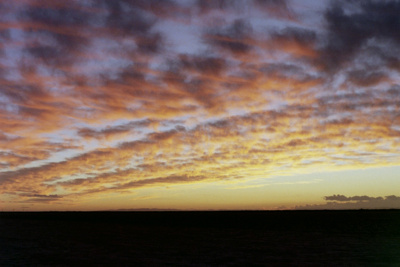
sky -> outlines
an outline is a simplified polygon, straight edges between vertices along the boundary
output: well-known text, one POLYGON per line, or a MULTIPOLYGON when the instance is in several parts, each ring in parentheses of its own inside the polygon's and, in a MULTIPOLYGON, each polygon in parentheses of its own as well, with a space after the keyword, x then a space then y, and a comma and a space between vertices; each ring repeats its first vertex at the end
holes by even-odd
POLYGON ((0 211, 151 209, 216 210, 224 209, 323 209, 400 208, 400 52, 400 1, 239 0, 0 0, 0 211))

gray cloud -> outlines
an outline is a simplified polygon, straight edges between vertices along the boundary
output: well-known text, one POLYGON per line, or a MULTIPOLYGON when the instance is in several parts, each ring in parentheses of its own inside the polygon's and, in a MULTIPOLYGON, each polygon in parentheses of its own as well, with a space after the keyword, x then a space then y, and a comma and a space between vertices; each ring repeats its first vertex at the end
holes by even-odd
POLYGON ((80 128, 77 133, 80 136, 88 138, 95 138, 110 137, 117 134, 127 133, 135 129, 141 129, 150 125, 154 122, 150 120, 142 120, 140 121, 134 121, 127 123, 111 127, 103 128, 104 129, 86 128, 80 128))
POLYGON ((286 0, 197 0, 196 5, 202 14, 210 12, 214 10, 235 11, 239 12, 249 6, 254 5, 258 8, 265 10, 271 14, 269 15, 280 16, 289 16, 291 13, 289 9, 288 4, 286 0))
POLYGON ((36 203, 51 204, 55 204, 63 199, 63 196, 55 194, 45 195, 47 194, 28 193, 23 193, 19 194, 12 194, 15 195, 19 195, 17 196, 21 199, 17 201, 13 201, 11 202, 24 203, 36 203))
MULTIPOLYGON (((337 70, 345 63, 353 60, 355 56, 359 53, 363 46, 368 45, 368 42, 376 44, 378 43, 395 48, 400 44, 400 38, 398 32, 400 25, 400 20, 398 15, 400 11, 400 2, 396 1, 379 1, 370 0, 366 1, 332 1, 330 7, 326 10, 325 15, 327 26, 327 38, 321 52, 320 64, 327 70, 337 70)), ((393 56, 391 60, 398 60, 398 57, 393 56)))
POLYGON ((352 201, 370 201, 379 200, 383 200, 383 198, 381 197, 370 197, 365 195, 363 196, 357 196, 347 197, 343 195, 334 195, 330 196, 325 196, 324 199, 328 201, 337 201, 341 202, 352 201))
POLYGON ((357 70, 353 70, 348 72, 348 81, 356 85, 361 86, 363 87, 376 85, 382 82, 388 76, 382 71, 370 71, 363 69, 359 69, 357 70))
POLYGON ((271 35, 272 38, 278 41, 282 40, 282 41, 300 44, 301 45, 313 45, 313 43, 317 41, 317 35, 314 31, 307 29, 296 27, 287 27, 280 31, 274 32, 271 35))
POLYGON ((219 74, 227 67, 226 62, 223 58, 217 57, 210 57, 205 55, 203 56, 195 56, 189 55, 183 54, 185 55, 180 55, 179 60, 180 58, 180 62, 178 62, 184 69, 197 72, 200 74, 213 74, 217 75, 219 74))
POLYGON ((119 189, 117 190, 124 189, 137 188, 146 186, 151 185, 167 185, 177 183, 182 183, 195 182, 205 180, 209 178, 202 176, 177 175, 170 175, 172 176, 148 179, 137 181, 127 183, 115 186, 113 189, 119 189))
POLYGON ((70 6, 53 7, 49 6, 26 6, 19 15, 19 20, 33 26, 24 29, 25 38, 33 40, 32 44, 26 47, 24 50, 36 60, 40 60, 46 65, 59 67, 63 65, 69 65, 77 60, 76 53, 90 42, 85 30, 91 26, 91 20, 94 18, 93 13, 86 11, 83 6, 78 5, 72 2, 70 6))
POLYGON ((195 5, 199 8, 201 13, 204 13, 209 12, 216 9, 225 10, 234 9, 232 10, 237 10, 245 4, 244 1, 240 0, 197 0, 195 5))
POLYGON ((348 197, 344 195, 336 194, 338 195, 325 196, 324 199, 329 202, 325 203, 327 204, 314 205, 296 206, 295 210, 296 209, 301 210, 308 209, 306 210, 313 209, 319 210, 322 209, 400 209, 400 196, 391 195, 383 197, 373 197, 365 195, 361 196, 352 196, 348 197))
POLYGON ((253 47, 247 43, 251 35, 252 31, 252 26, 244 20, 237 19, 232 24, 227 27, 217 28, 212 29, 204 35, 204 40, 219 49, 223 51, 227 51, 233 54, 240 55, 248 53, 253 47))

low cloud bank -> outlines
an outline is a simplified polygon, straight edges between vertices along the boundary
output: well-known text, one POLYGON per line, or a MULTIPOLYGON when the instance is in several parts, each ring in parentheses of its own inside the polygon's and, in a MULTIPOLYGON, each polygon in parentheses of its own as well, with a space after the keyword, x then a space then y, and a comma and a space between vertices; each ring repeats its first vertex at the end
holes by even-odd
POLYGON ((338 209, 400 209, 400 196, 391 195, 383 197, 373 197, 364 195, 362 196, 352 196, 348 197, 343 195, 338 194, 338 195, 325 196, 324 199, 328 202, 325 204, 314 205, 296 206, 295 209, 298 210, 305 210, 338 209))

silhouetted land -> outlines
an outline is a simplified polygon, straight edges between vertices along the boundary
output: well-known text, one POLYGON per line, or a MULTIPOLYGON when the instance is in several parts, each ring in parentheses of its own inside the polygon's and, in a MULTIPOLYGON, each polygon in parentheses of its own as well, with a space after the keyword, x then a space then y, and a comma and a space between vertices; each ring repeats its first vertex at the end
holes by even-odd
POLYGON ((400 266, 400 210, 359 210, 357 211, 272 211, 196 212, 17 212, 0 212, 0 266, 167 266, 230 266, 286 266, 290 265, 301 266, 400 266))

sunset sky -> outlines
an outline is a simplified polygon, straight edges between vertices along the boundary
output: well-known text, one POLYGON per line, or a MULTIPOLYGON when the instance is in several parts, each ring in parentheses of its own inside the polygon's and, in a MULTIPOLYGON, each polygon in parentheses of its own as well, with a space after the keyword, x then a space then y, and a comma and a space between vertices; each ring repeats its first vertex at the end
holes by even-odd
POLYGON ((400 206, 400 1, 240 0, 0 0, 0 210, 68 210, 161 209, 206 210, 213 209, 396 208, 400 206))

